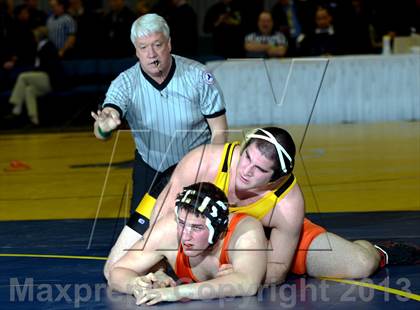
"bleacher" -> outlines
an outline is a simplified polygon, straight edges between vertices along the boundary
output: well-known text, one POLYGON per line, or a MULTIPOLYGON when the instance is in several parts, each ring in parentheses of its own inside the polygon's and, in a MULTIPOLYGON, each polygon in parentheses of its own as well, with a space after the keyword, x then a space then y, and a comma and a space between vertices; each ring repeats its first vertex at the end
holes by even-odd
MULTIPOLYGON (((107 90, 112 80, 122 72, 138 62, 138 58, 132 57, 133 58, 111 59, 84 59, 62 60, 63 72, 62 78, 65 82, 65 87, 61 90, 55 90, 44 96, 38 98, 38 108, 41 126, 63 126, 63 124, 70 126, 75 125, 86 125, 92 122, 90 111, 96 111, 99 105, 103 102, 107 90)), ((0 110, 6 111, 11 92, 11 89, 0 92, 0 110)), ((222 57, 211 55, 197 56, 195 59, 204 64, 209 61, 222 60, 222 57)))
POLYGON ((67 60, 62 62, 64 74, 63 79, 67 85, 63 90, 56 90, 39 99, 38 105, 41 124, 53 124, 56 122, 70 121, 75 122, 83 122, 90 119, 90 115, 89 111, 96 111, 98 105, 102 103, 107 89, 111 81, 120 73, 136 63, 136 58, 126 58, 122 59, 95 59, 67 60), (67 115, 64 119, 60 119, 59 115, 63 113, 63 109, 67 115))
MULTIPOLYGON (((62 77, 65 82, 65 87, 60 90, 55 90, 48 94, 38 99, 38 108, 41 125, 60 125, 64 123, 69 123, 69 125, 80 124, 87 124, 90 119, 90 111, 96 111, 98 105, 102 103, 107 89, 114 78, 120 73, 133 65, 137 62, 137 58, 125 58, 121 59, 94 59, 66 60, 62 61, 63 71, 62 77)), ((11 90, 7 90, 0 93, 0 103, 3 107, 8 104, 8 100, 10 96, 11 90)))

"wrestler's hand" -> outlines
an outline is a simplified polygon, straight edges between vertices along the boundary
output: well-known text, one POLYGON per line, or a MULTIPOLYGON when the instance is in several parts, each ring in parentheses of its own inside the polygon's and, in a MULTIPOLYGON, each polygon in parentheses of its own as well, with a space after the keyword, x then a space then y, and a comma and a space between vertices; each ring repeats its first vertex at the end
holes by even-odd
POLYGON ((118 112, 115 109, 106 107, 102 111, 98 110, 97 113, 91 112, 91 115, 95 120, 100 128, 103 132, 110 132, 116 128, 121 124, 120 116, 118 112))
POLYGON ((153 288, 160 288, 169 287, 174 287, 177 285, 175 281, 162 270, 159 270, 153 274, 153 288))
POLYGON ((145 304, 148 305, 153 305, 163 301, 168 301, 172 302, 177 301, 181 299, 177 292, 177 288, 171 287, 166 288, 150 289, 145 288, 143 289, 134 289, 134 296, 136 299, 136 304, 139 305, 145 304))
POLYGON ((220 277, 225 276, 234 272, 233 266, 230 264, 224 264, 220 266, 218 272, 215 277, 217 278, 220 277))
POLYGON ((138 290, 149 288, 153 288, 154 273, 150 273, 144 276, 140 276, 135 278, 131 285, 133 285, 134 289, 135 290, 140 289, 138 290))

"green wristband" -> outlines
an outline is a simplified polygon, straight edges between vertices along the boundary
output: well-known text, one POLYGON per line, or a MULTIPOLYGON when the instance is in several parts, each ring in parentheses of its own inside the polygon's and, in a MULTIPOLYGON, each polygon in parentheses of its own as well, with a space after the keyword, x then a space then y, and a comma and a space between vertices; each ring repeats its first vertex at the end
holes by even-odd
POLYGON ((106 132, 102 131, 99 125, 98 126, 98 131, 101 137, 102 136, 103 138, 107 138, 111 136, 112 131, 106 132))

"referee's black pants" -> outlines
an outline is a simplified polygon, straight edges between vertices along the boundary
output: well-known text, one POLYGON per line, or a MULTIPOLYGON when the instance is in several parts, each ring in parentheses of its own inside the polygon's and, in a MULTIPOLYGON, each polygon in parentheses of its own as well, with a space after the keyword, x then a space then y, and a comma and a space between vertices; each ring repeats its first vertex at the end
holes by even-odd
POLYGON ((136 149, 135 154, 135 158, 132 176, 133 184, 132 196, 131 201, 131 213, 133 213, 137 207, 144 195, 154 186, 158 184, 160 189, 163 189, 165 185, 169 182, 171 175, 177 165, 174 165, 161 172, 158 171, 149 166, 142 158, 138 151, 136 149))

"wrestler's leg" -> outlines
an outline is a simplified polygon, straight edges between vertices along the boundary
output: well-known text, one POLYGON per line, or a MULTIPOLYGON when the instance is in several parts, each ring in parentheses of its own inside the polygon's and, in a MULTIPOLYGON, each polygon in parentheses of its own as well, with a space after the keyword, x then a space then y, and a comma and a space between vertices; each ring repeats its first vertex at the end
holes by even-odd
POLYGON ((332 233, 324 232, 316 237, 311 243, 307 253, 306 262, 307 274, 314 277, 327 277, 350 278, 362 278, 367 277, 377 270, 381 258, 379 253, 373 245, 367 241, 363 240, 359 240, 352 242, 332 233))
POLYGON ((104 275, 107 280, 112 267, 133 245, 143 237, 147 240, 147 232, 150 231, 149 226, 149 222, 158 196, 164 189, 169 180, 174 168, 172 167, 159 174, 159 177, 155 181, 153 188, 145 195, 136 209, 131 215, 126 225, 123 229, 116 242, 110 252, 104 268, 104 275))

